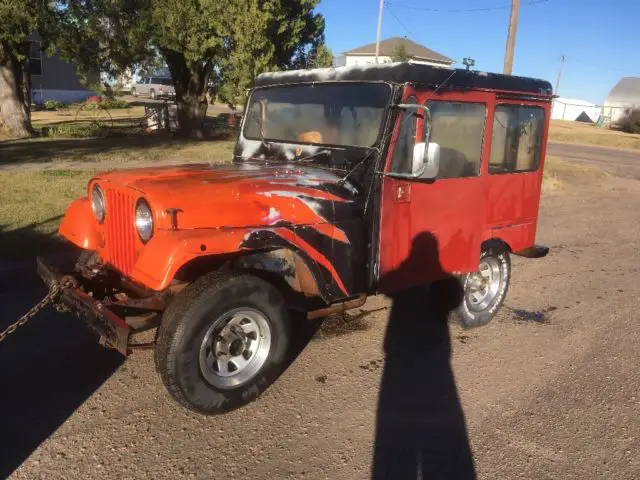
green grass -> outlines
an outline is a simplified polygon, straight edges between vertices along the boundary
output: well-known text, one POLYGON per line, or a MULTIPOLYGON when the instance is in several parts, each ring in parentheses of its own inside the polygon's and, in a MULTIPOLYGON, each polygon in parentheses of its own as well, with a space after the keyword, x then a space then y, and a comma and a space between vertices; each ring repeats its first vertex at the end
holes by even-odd
POLYGON ((31 257, 54 250, 61 244, 55 233, 60 220, 66 208, 71 201, 86 194, 86 184, 95 171, 89 170, 59 170, 23 171, 5 171, 0 173, 0 260, 15 260, 31 257))
POLYGON ((119 138, 75 139, 57 139, 45 138, 5 142, 0 145, 0 166, 11 167, 0 171, 0 260, 11 260, 28 258, 60 248, 60 242, 55 233, 66 208, 72 200, 86 194, 87 182, 96 171, 139 167, 168 164, 180 164, 198 162, 224 163, 231 159, 234 141, 193 141, 157 136, 132 136, 119 138))

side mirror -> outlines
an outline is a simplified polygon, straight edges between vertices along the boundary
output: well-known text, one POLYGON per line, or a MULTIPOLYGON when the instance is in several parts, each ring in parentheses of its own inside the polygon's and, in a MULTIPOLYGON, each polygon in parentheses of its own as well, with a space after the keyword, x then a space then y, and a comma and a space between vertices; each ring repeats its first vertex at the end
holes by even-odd
POLYGON ((434 142, 430 142, 428 145, 426 156, 425 168, 420 178, 432 179, 436 179, 438 173, 440 164, 440 145, 434 142))
POLYGON ((411 175, 415 177, 421 177, 425 169, 427 159, 426 157, 427 153, 426 144, 425 142, 415 143, 413 150, 412 166, 411 175))
POLYGON ((438 172, 440 160, 440 147, 437 143, 430 142, 431 126, 430 113, 429 109, 426 105, 414 104, 399 104, 395 107, 407 110, 417 110, 423 112, 424 118, 423 134, 421 139, 414 145, 412 158, 411 171, 407 173, 392 173, 393 176, 402 177, 431 179, 435 179, 438 172))
POLYGON ((415 178, 434 179, 437 177, 440 161, 440 148, 439 144, 432 142, 426 144, 425 142, 415 143, 413 151, 412 167, 411 176, 415 178))

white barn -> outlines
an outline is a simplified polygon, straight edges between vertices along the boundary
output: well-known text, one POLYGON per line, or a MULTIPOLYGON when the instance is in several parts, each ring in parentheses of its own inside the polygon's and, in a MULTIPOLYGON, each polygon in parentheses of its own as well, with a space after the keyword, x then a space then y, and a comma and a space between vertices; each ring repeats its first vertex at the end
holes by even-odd
POLYGON ((606 100, 604 106, 604 114, 607 119, 610 119, 610 124, 615 125, 625 115, 627 110, 632 109, 640 109, 640 77, 624 77, 613 87, 606 100))
MULTIPOLYGON (((380 41, 379 50, 379 63, 392 63, 392 57, 399 48, 404 47, 404 50, 410 58, 409 62, 435 66, 440 67, 451 68, 455 61, 443 55, 406 38, 400 37, 394 37, 380 41)), ((370 44, 356 48, 344 53, 340 63, 346 66, 361 65, 372 64, 376 62, 375 54, 376 48, 376 43, 370 44)))
POLYGON ((589 102, 577 99, 562 98, 558 97, 553 100, 552 111, 551 118, 555 120, 561 120, 587 122, 597 122, 601 114, 601 107, 589 102))

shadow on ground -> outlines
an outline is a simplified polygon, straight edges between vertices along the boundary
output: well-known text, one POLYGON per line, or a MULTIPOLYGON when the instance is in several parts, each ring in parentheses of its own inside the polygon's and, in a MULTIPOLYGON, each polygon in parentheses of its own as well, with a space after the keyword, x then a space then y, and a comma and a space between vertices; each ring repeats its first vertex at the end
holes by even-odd
MULTIPOLYGON (((0 343, 0 478, 7 478, 44 441, 113 374, 124 360, 120 355, 99 346, 97 339, 75 317, 55 312, 50 306, 0 343)), ((47 289, 37 278, 34 259, 33 266, 18 274, 12 269, 0 269, 0 332, 4 330, 45 295, 47 289)), ((52 236, 40 234, 28 227, 19 231, 0 232, 0 244, 6 235, 15 236, 14 241, 33 241, 41 248, 47 246, 54 257, 67 259, 70 255, 70 251, 55 249, 58 245, 52 236)))
POLYGON ((405 270, 418 262, 431 272, 439 271, 444 280, 433 284, 408 288, 391 294, 392 304, 384 342, 385 362, 379 395, 372 475, 372 479, 406 480, 429 479, 446 479, 467 480, 476 478, 475 470, 464 417, 450 362, 451 344, 447 315, 462 301, 462 291, 458 280, 446 277, 439 264, 437 254, 437 241, 431 234, 423 233, 415 239, 410 257, 395 271, 390 273, 393 285, 405 278, 405 270))
POLYGON ((38 255, 54 253, 69 253, 73 248, 57 234, 57 228, 62 216, 56 216, 40 222, 35 222, 19 228, 10 230, 4 225, 0 225, 0 264, 0 290, 6 283, 6 278, 2 277, 4 264, 10 267, 17 261, 21 263, 27 260, 34 260, 34 270, 35 268, 35 257, 38 255), (44 229, 51 233, 43 233, 44 229))
MULTIPOLYGON (((97 339, 75 318, 67 314, 59 314, 49 307, 0 344, 0 410, 2 414, 0 433, 0 443, 2 450, 0 457, 0 478, 5 478, 29 457, 36 448, 44 441, 112 375, 124 360, 122 356, 99 346, 97 339)), ((34 284, 26 288, 0 293, 2 308, 1 331, 36 303, 46 292, 44 285, 34 284)))

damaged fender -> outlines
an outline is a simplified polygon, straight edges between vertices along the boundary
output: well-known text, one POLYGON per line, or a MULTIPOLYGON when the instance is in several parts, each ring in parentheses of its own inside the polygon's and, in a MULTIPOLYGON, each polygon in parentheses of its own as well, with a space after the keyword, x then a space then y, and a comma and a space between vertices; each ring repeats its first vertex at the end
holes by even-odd
MULTIPOLYGON (((320 269, 325 268, 341 284, 340 280, 329 259, 298 237, 289 229, 282 227, 265 229, 246 228, 226 229, 201 229, 178 231, 158 231, 141 252, 130 277, 156 291, 166 289, 182 266, 200 257, 230 254, 260 252, 260 258, 254 257, 254 263, 261 263, 261 268, 276 273, 280 270, 291 287, 308 295, 317 295, 326 298, 323 292, 320 269), (264 255, 269 250, 280 250, 280 253, 271 252, 271 260, 281 263, 281 267, 265 267, 269 262, 264 255), (282 253, 288 249, 292 253, 282 253)), ((248 266, 252 266, 251 257, 242 261, 248 266)))

